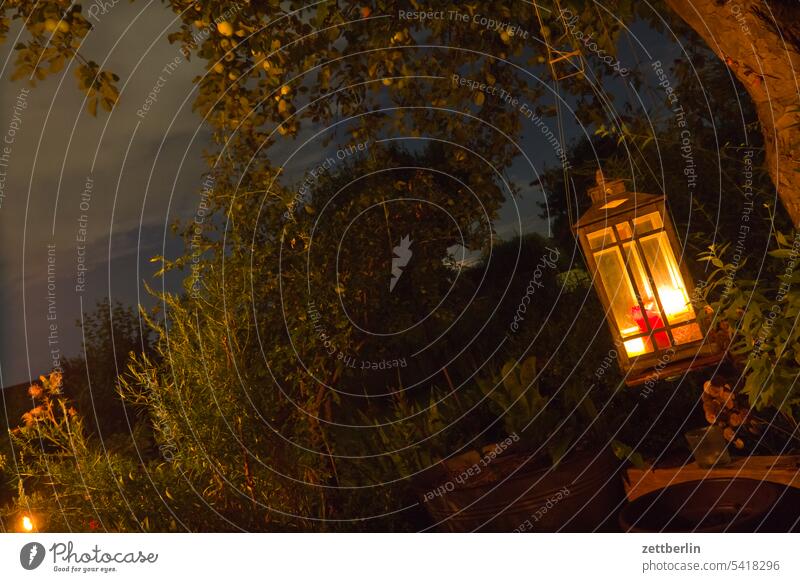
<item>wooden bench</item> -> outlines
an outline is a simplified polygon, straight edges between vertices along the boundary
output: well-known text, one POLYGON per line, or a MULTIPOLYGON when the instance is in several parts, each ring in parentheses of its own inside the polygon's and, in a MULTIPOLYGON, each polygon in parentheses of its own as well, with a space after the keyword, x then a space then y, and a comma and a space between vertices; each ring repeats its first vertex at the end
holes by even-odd
POLYGON ((800 455, 787 455, 783 456, 754 456, 735 458, 731 464, 721 467, 708 469, 699 467, 695 462, 680 466, 659 466, 640 469, 634 467, 627 469, 625 487, 628 499, 632 500, 642 495, 661 488, 679 483, 710 478, 741 477, 778 483, 800 488, 800 455))

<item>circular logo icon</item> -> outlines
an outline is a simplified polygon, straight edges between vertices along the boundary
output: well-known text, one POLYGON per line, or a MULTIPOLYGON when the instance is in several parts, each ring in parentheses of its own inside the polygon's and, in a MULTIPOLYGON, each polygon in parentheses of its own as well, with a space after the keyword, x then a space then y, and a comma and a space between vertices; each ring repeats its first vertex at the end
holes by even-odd
POLYGON ((45 557, 45 548, 41 543, 35 542, 30 542, 23 546, 20 553, 20 562, 23 568, 27 570, 33 570, 41 565, 45 557))

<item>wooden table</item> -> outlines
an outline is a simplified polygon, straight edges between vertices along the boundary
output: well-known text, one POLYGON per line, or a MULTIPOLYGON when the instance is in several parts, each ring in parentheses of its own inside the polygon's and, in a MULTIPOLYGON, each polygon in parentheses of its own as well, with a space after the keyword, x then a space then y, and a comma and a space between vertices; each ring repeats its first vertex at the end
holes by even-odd
POLYGON ((647 493, 673 484, 710 478, 740 477, 773 482, 800 488, 800 455, 787 455, 785 456, 754 456, 735 458, 732 463, 723 467, 708 469, 699 467, 696 463, 679 466, 659 466, 640 469, 632 467, 627 470, 625 487, 628 499, 632 500, 647 493))

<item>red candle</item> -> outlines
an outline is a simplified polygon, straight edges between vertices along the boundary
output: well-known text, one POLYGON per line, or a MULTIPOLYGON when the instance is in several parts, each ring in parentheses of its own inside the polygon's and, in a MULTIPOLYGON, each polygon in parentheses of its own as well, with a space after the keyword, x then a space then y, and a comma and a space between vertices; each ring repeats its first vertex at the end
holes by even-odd
MULTIPOLYGON (((664 325, 663 321, 658 312, 645 307, 645 314, 651 330, 663 330, 653 334, 658 348, 669 347, 669 338, 666 332, 662 329, 664 325)), ((645 317, 642 315, 640 306, 634 305, 631 310, 633 318, 642 333, 648 333, 647 325, 645 322, 645 317)))

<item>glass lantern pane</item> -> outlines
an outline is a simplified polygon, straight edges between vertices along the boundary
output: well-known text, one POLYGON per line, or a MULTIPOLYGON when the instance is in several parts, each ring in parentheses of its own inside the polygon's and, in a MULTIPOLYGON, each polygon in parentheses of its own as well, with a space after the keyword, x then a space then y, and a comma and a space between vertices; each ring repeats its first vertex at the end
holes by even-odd
POLYGON ((659 309, 653 293, 652 287, 637 247, 634 243, 625 243, 623 246, 628 264, 644 308, 644 314, 638 304, 632 307, 633 318, 642 333, 646 333, 655 329, 652 338, 660 350, 671 346, 668 334, 666 333, 663 315, 659 309))
POLYGON ((656 291, 669 323, 673 324, 687 321, 695 318, 695 314, 690 302, 684 281, 668 239, 666 232, 662 231, 639 239, 641 247, 654 282, 656 291))
POLYGON ((654 212, 634 219, 633 218, 634 232, 637 236, 649 232, 663 228, 663 223, 659 212, 654 212))
POLYGON ((616 326, 623 338, 628 337, 642 333, 641 328, 634 319, 634 308, 638 303, 619 248, 615 246, 610 248, 594 253, 599 278, 610 303, 610 309, 616 326))
POLYGON ((639 355, 652 352, 653 348, 650 339, 645 337, 646 338, 634 338, 623 342, 626 352, 628 357, 635 357, 639 355))
POLYGON ((701 340, 703 339, 703 335, 698 324, 695 323, 679 327, 672 330, 673 335, 676 345, 679 345, 701 340))
POLYGON ((627 240, 632 237, 632 233, 630 225, 628 222, 623 222, 615 225, 616 227, 617 234, 621 240, 627 240))
POLYGON ((612 228, 605 228, 601 230, 587 234, 590 249, 595 250, 603 248, 616 242, 616 240, 612 228))
POLYGON ((637 248, 634 243, 624 243, 623 246, 627 262, 634 279, 634 283, 639 292, 639 295, 645 304, 654 302, 654 295, 646 272, 644 268, 643 263, 637 248))

